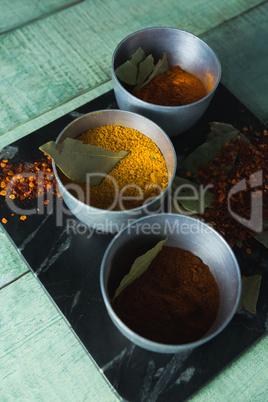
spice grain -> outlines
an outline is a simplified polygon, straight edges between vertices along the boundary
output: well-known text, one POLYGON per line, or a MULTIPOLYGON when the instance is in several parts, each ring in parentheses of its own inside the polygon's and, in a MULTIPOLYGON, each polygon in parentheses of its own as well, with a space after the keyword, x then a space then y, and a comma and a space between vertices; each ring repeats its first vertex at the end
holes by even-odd
MULTIPOLYGON (((98 186, 90 185, 90 191, 89 204, 95 208, 118 210, 135 208, 141 206, 146 200, 151 199, 159 195, 166 187, 168 183, 168 177, 166 164, 162 153, 153 141, 138 131, 133 129, 115 125, 109 125, 91 129, 80 135, 77 139, 89 144, 101 147, 111 151, 117 152, 121 150, 127 151, 130 153, 115 166, 106 178, 98 186), (118 189, 121 193, 121 197, 117 197, 114 181, 118 185, 118 189)), ((60 177, 65 185, 71 182, 66 176, 59 172, 60 177)), ((87 193, 87 184, 75 183, 80 186, 85 194, 87 193)), ((73 195, 78 196, 74 191, 73 195)))
POLYGON ((181 106, 196 102, 207 95, 207 91, 202 82, 197 77, 190 73, 183 70, 180 66, 176 65, 177 66, 171 66, 168 71, 152 80, 149 84, 140 89, 134 90, 132 94, 144 101, 154 104, 166 106, 181 106))
POLYGON ((174 247, 164 246, 147 270, 138 278, 123 290, 113 302, 114 310, 122 321, 135 332, 148 339, 165 344, 182 344, 197 341, 207 332, 215 320, 219 306, 219 292, 217 284, 208 267, 199 258, 188 251, 174 247))

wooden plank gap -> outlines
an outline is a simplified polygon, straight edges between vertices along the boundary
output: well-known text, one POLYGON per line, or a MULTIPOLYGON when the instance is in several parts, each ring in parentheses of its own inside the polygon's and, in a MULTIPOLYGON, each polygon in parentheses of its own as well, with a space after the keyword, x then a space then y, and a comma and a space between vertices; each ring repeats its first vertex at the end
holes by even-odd
POLYGON ((23 273, 17 277, 7 283, 0 287, 0 291, 1 290, 14 282, 18 280, 22 277, 30 272, 31 272, 29 268, 28 270, 23 273))
POLYGON ((85 1, 86 0, 77 0, 70 3, 54 9, 50 11, 40 15, 37 17, 25 22, 21 24, 16 25, 13 27, 6 30, 0 32, 0 36, 7 33, 11 32, 17 29, 23 28, 25 26, 34 22, 45 18, 49 16, 59 12, 65 9, 69 8, 73 6, 81 3, 85 1))
POLYGON ((223 20, 222 22, 205 31, 204 31, 198 35, 198 36, 202 38, 202 36, 209 32, 214 30, 220 27, 226 23, 234 20, 241 16, 250 12, 253 10, 258 8, 262 6, 267 3, 267 0, 263 0, 262 2, 247 9, 238 14, 234 15, 234 16, 227 20, 223 20))

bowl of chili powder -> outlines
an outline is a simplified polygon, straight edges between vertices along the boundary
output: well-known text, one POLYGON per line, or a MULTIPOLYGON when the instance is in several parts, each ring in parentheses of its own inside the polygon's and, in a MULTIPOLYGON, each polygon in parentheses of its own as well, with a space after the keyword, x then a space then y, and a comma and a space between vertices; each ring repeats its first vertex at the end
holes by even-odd
MULTIPOLYGON (((165 199, 169 191, 175 175, 177 163, 175 150, 169 138, 162 129, 153 122, 143 116, 127 111, 109 109, 92 112, 76 119, 63 129, 56 140, 56 144, 61 144, 67 139, 71 138, 93 146, 113 152, 123 151, 128 153, 103 179, 99 184, 92 184, 90 180, 86 182, 78 182, 67 177, 53 160, 52 165, 59 189, 63 199, 69 210, 76 218, 85 225, 98 231, 109 233, 117 233, 134 220, 146 215, 164 211, 165 207, 165 199)), ((99 172, 93 171, 93 176, 99 172)))
POLYGON ((219 334, 228 324, 237 310, 241 292, 241 275, 238 263, 232 250, 223 237, 211 227, 197 219, 177 214, 164 213, 144 217, 134 222, 114 237, 104 255, 101 266, 100 279, 102 295, 108 314, 119 331, 133 343, 148 350, 163 353, 175 353, 204 344, 219 334))
MULTIPOLYGON (((129 35, 120 42, 114 51, 112 58, 112 74, 115 96, 120 109, 126 110, 141 114, 151 119, 163 128, 170 137, 175 136, 185 132, 197 122, 205 112, 211 101, 221 78, 221 64, 213 49, 202 40, 191 33, 179 29, 166 27, 153 27, 140 30, 129 35), (147 58, 154 60, 155 66, 166 57, 169 66, 168 70, 158 75, 160 69, 156 69, 155 77, 147 84, 142 86, 151 78, 145 75, 151 70, 143 70, 140 75, 140 67, 141 63, 137 65, 137 58, 132 56, 141 48, 147 58), (123 65, 127 66, 132 72, 132 76, 125 78, 125 71, 120 76, 117 69, 123 65), (146 81, 140 84, 142 80, 146 81)), ((153 63, 147 59, 148 64, 153 63)))

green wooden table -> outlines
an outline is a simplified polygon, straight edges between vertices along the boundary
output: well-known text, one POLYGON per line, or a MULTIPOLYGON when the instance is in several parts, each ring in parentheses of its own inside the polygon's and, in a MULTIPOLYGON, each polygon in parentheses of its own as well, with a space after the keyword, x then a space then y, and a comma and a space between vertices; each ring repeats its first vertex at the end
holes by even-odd
MULTIPOLYGON (((124 0, 83 1, 61 0, 13 0, 0 0, 0 124, 1 148, 37 129, 96 97, 112 89, 110 66, 112 53, 119 41, 132 32, 149 26, 169 26, 187 30, 203 38, 218 53, 223 69, 222 82, 263 122, 268 122, 268 78, 267 74, 268 56, 267 44, 268 30, 268 2, 259 0, 193 0, 187 3, 183 0, 138 0, 131 2, 124 0)), ((7 237, 1 228, 0 233, 0 333, 1 337, 0 356, 0 401, 114 401, 119 400, 104 379, 87 353, 7 237)), ((268 337, 264 337, 202 390, 193 399, 197 401, 264 401, 268 399, 268 337)))

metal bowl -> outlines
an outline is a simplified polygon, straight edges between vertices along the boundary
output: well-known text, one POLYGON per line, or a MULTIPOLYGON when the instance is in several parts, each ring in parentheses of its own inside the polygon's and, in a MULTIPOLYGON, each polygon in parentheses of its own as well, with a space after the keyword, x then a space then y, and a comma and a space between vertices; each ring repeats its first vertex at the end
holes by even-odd
POLYGON ((112 74, 115 96, 120 109, 126 110, 141 114, 149 118, 161 126, 169 136, 173 136, 183 133, 197 122, 206 110, 220 81, 221 75, 221 66, 219 60, 214 52, 204 41, 192 34, 175 28, 160 27, 144 29, 133 33, 120 42, 113 53, 112 62, 112 74), (207 96, 196 102, 183 106, 164 106, 156 105, 140 100, 125 89, 118 79, 115 73, 116 68, 129 59, 139 46, 142 48, 147 55, 152 54, 156 62, 166 51, 170 65, 180 65, 182 69, 186 70, 196 76, 202 81, 208 92, 207 96))
POLYGON ((124 335, 135 344, 151 351, 166 353, 175 353, 202 345, 220 333, 229 323, 236 311, 240 299, 241 289, 241 276, 239 266, 233 251, 221 235, 208 225, 196 219, 176 214, 160 214, 144 217, 133 223, 115 236, 109 245, 104 255, 101 266, 100 279, 102 295, 108 312, 112 320, 119 330, 124 335), (168 238, 165 245, 181 248, 189 251, 200 258, 209 268, 218 285, 220 294, 220 301, 219 310, 215 321, 210 329, 200 340, 191 343, 170 345, 154 342, 137 334, 126 326, 118 317, 112 307, 111 302, 115 291, 125 273, 119 263, 133 250, 133 246, 138 247, 146 243, 153 244, 167 236, 168 238))
POLYGON ((70 193, 63 184, 59 177, 57 168, 53 160, 53 169, 59 188, 59 190, 65 202, 72 214, 76 216, 82 223, 99 231, 110 233, 116 233, 135 220, 141 217, 164 209, 164 199, 170 188, 176 171, 176 154, 173 146, 169 138, 160 127, 145 117, 130 112, 119 110, 113 110, 101 110, 87 114, 71 122, 59 135, 56 142, 61 143, 66 137, 76 138, 81 134, 92 128, 108 125, 118 125, 129 128, 135 129, 151 139, 158 147, 162 153, 166 163, 168 174, 168 184, 164 191, 151 201, 140 207, 128 210, 118 211, 106 210, 95 208, 79 200, 70 193))

